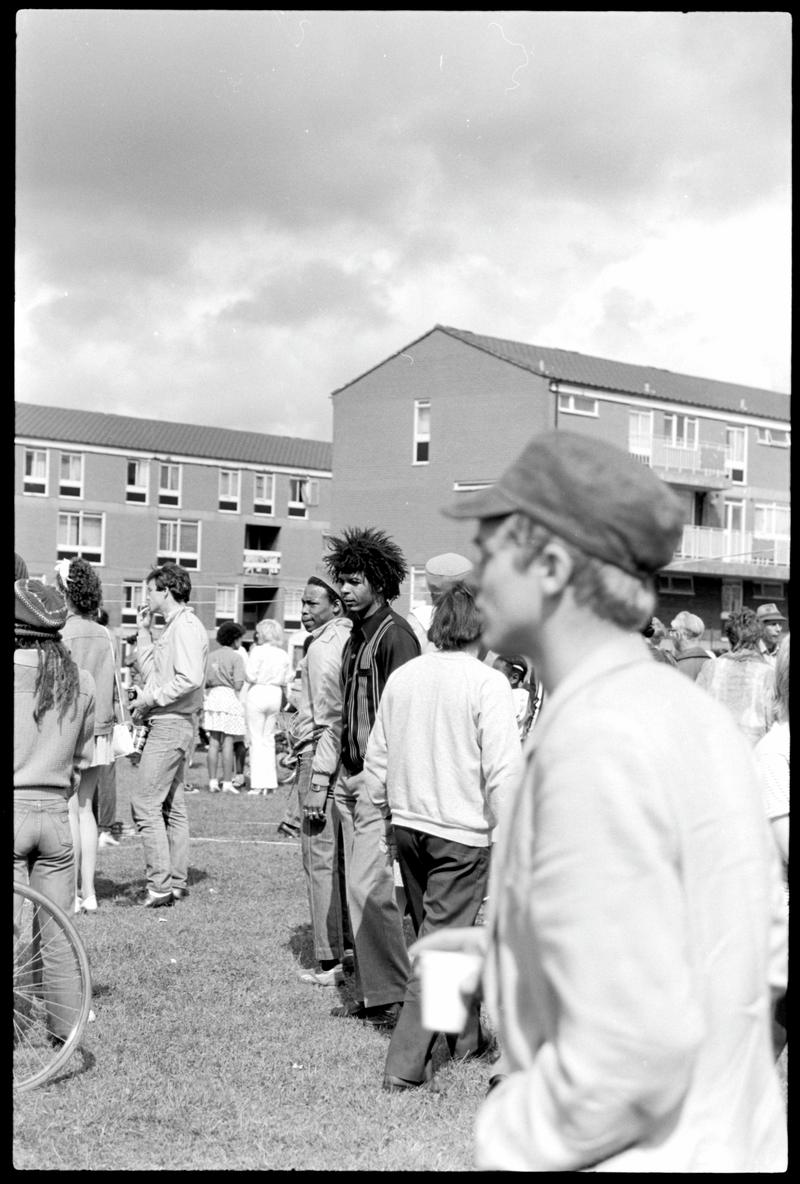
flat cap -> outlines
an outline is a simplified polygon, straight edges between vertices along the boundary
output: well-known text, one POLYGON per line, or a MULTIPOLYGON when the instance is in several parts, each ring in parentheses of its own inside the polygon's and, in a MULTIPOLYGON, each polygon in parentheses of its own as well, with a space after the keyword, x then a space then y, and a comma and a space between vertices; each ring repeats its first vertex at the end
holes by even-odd
POLYGON ((756 611, 756 616, 759 622, 770 621, 786 621, 787 618, 780 612, 776 604, 772 603, 759 606, 756 611))
POLYGON ((506 516, 518 510, 587 554, 638 576, 652 575, 671 561, 681 536, 685 516, 681 502, 665 482, 650 469, 619 448, 600 439, 555 429, 536 436, 493 486, 453 502, 442 511, 451 518, 488 518, 506 516))

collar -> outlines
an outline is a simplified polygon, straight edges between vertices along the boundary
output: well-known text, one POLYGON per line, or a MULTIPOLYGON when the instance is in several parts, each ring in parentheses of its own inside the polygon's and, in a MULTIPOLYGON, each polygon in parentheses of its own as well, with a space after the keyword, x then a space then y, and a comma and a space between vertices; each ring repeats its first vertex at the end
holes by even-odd
POLYGON ((353 636, 366 641, 372 637, 380 625, 392 611, 389 605, 385 604, 369 617, 365 619, 357 617, 351 618, 353 622, 353 636))
POLYGON ((171 612, 167 613, 162 610, 162 612, 166 625, 170 624, 175 617, 181 612, 185 610, 188 606, 183 602, 176 602, 175 606, 171 612))
POLYGON ((340 615, 332 618, 311 632, 310 637, 315 640, 327 632, 333 632, 337 631, 345 625, 348 631, 352 625, 352 621, 350 617, 340 615))
POLYGON ((646 641, 641 635, 630 633, 605 643, 592 652, 578 664, 553 692, 547 692, 547 706, 538 729, 532 729, 525 744, 524 750, 526 754, 534 750, 542 732, 564 706, 586 686, 613 671, 644 662, 652 666, 653 660, 646 641))

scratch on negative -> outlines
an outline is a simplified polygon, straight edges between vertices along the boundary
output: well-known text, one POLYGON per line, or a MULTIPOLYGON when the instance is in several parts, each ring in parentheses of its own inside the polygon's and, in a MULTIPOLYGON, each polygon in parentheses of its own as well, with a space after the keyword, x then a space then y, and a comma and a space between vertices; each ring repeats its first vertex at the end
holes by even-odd
POLYGON ((501 25, 496 21, 491 21, 487 27, 497 27, 506 43, 514 47, 521 48, 525 56, 525 61, 519 65, 513 70, 511 80, 513 86, 505 88, 505 93, 508 93, 514 89, 519 88, 520 84, 516 77, 517 73, 528 66, 529 62, 529 55, 527 50, 523 44, 510 41, 507 37, 501 25))
POLYGON ((414 357, 404 352, 403 351, 400 355, 400 356, 408 358, 408 359, 413 366, 414 363, 414 357))

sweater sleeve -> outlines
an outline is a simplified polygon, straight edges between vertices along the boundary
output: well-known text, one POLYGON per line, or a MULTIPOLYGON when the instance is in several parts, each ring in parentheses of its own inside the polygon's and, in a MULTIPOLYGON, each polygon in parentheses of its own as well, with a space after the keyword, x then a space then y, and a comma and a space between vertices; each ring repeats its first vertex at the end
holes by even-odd
POLYGON ((479 740, 481 752, 481 763, 487 800, 492 816, 492 826, 496 827, 505 805, 522 775, 523 760, 512 690, 506 678, 502 675, 495 679, 488 679, 482 684, 480 699, 479 740))

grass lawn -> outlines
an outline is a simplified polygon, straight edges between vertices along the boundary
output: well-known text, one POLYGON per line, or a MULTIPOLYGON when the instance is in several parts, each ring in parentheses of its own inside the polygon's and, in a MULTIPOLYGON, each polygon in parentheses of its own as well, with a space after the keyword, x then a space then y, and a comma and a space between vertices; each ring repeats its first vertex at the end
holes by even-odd
MULTIPOLYGON (((19 1170, 267 1170, 472 1171, 472 1122, 492 1070, 487 1063, 442 1064, 436 1076, 441 1091, 386 1094, 380 1089, 388 1037, 355 1021, 331 1018, 329 1009, 348 995, 347 987, 326 989, 299 983, 298 971, 314 963, 299 843, 275 834, 284 809, 282 791, 269 799, 204 793, 187 798, 191 827, 190 898, 171 909, 146 911, 132 902, 144 886, 143 854, 138 837, 124 837, 119 847, 101 849, 98 859, 98 913, 76 918, 93 966, 95 1021, 88 1026, 84 1044, 58 1080, 14 1098, 14 1167, 19 1170)), ((118 816, 128 825, 132 770, 125 760, 118 762, 118 816)), ((204 753, 197 753, 191 779, 206 786, 204 753)))

